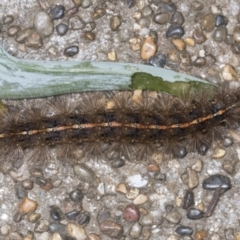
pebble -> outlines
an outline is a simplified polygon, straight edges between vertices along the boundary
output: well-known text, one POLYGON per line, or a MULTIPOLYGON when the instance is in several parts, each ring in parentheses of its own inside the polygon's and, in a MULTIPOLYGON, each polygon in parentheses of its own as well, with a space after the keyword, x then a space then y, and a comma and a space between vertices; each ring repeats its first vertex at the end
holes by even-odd
POLYGON ((203 181, 202 186, 205 190, 214 190, 219 187, 221 186, 221 189, 224 189, 225 191, 231 189, 231 179, 229 177, 222 175, 218 174, 214 174, 216 175, 213 175, 203 181))
POLYGON ((160 24, 165 24, 169 22, 170 20, 170 14, 166 12, 162 12, 164 13, 158 13, 154 15, 153 20, 155 23, 160 24))
POLYGON ((42 39, 41 38, 39 34, 34 32, 35 33, 33 33, 29 36, 25 42, 25 46, 36 50, 37 49, 41 48, 43 45, 42 39))
POLYGON ((118 192, 125 194, 127 193, 127 189, 125 184, 122 183, 118 185, 117 186, 115 190, 118 192))
POLYGON ((51 240, 63 240, 63 239, 59 233, 55 232, 56 233, 53 233, 51 240))
POLYGON ((56 30, 58 35, 62 36, 66 34, 68 30, 68 25, 64 24, 65 23, 61 23, 56 26, 56 30))
POLYGON ((194 205, 194 196, 193 191, 189 189, 189 190, 186 191, 185 195, 184 195, 182 208, 184 209, 188 209, 189 208, 193 205, 194 205))
POLYGON ((51 223, 50 222, 48 229, 51 233, 55 233, 56 232, 61 233, 65 233, 66 231, 66 226, 64 224, 58 223, 53 223, 55 222, 51 223))
POLYGON ((230 137, 225 137, 223 141, 223 145, 226 147, 228 147, 232 145, 233 143, 233 139, 230 137))
POLYGON ((35 203, 35 201, 31 199, 26 197, 27 198, 22 199, 22 200, 19 205, 19 212, 22 214, 26 214, 32 212, 34 212, 37 208, 38 205, 36 201, 35 203))
POLYGON ((231 46, 231 51, 236 54, 240 54, 240 43, 233 43, 231 46))
POLYGON ((14 17, 12 15, 8 15, 4 17, 3 20, 3 24, 6 25, 10 24, 14 21, 14 17))
POLYGON ((217 42, 220 42, 225 41, 225 40, 227 36, 227 30, 226 26, 221 26, 215 30, 213 34, 213 40, 217 42))
POLYGON ((122 18, 119 16, 112 16, 110 19, 110 27, 112 31, 117 31, 121 25, 122 21, 122 18))
POLYGON ((206 239, 207 235, 206 231, 202 231, 204 230, 195 232, 194 236, 194 240, 201 240, 206 239))
POLYGON ((240 27, 235 27, 233 33, 233 37, 235 42, 240 43, 240 27))
POLYGON ((35 225, 34 230, 35 232, 40 233, 45 232, 49 230, 49 222, 45 219, 40 219, 35 225))
POLYGON ((184 41, 186 44, 187 45, 192 47, 195 46, 195 42, 193 38, 188 37, 184 39, 184 41))
POLYGON ((171 23, 172 25, 176 25, 178 26, 183 24, 185 20, 183 14, 181 12, 177 11, 172 15, 171 19, 171 23))
POLYGON ((123 227, 119 224, 115 222, 111 221, 104 221, 100 223, 100 230, 106 235, 112 238, 121 238, 123 233, 123 227))
MULTIPOLYGON (((160 170, 159 166, 153 163, 151 163, 147 165, 147 171, 150 172, 159 172, 160 170)), ((156 56, 155 54, 154 58, 156 56)), ((152 65, 155 66, 157 65, 152 65)))
POLYGON ((238 240, 240 240, 240 232, 237 232, 235 235, 235 239, 238 240))
POLYGON ((198 186, 199 182, 198 176, 196 172, 190 168, 188 166, 187 171, 188 179, 187 183, 188 187, 192 189, 198 186))
POLYGON ((220 14, 216 16, 215 19, 215 26, 218 27, 223 25, 227 25, 228 21, 228 18, 220 14))
POLYGON ((228 174, 233 175, 235 172, 235 162, 233 162, 228 160, 224 162, 222 166, 223 168, 228 174))
POLYGON ((138 188, 135 188, 131 189, 126 193, 126 197, 129 199, 133 199, 137 197, 139 194, 139 189, 138 188))
POLYGON ((153 218, 151 214, 148 214, 144 215, 141 219, 141 223, 145 226, 151 226, 153 223, 153 218))
POLYGON ((55 20, 63 18, 65 13, 65 7, 62 5, 56 5, 50 10, 50 14, 53 20, 55 20))
POLYGON ((84 34, 85 39, 92 41, 95 40, 95 33, 94 33, 90 31, 86 31, 84 34))
POLYGON ((18 26, 13 25, 9 27, 7 32, 9 37, 13 37, 22 29, 18 26))
POLYGON ((86 31, 93 31, 96 27, 96 23, 93 21, 89 22, 87 22, 84 29, 86 31))
POLYGON ((75 175, 77 175, 82 180, 89 183, 93 182, 93 181, 95 178, 95 173, 88 167, 84 164, 82 163, 78 163, 80 164, 75 164, 73 168, 74 170, 75 175))
POLYGON ((10 232, 6 238, 3 239, 5 240, 24 240, 20 233, 16 232, 10 232))
POLYGON ((195 42, 195 43, 200 44, 204 43, 206 40, 207 39, 203 32, 202 32, 199 30, 195 30, 194 29, 193 34, 192 36, 195 42))
POLYGON ((170 222, 176 224, 178 224, 181 220, 182 217, 181 216, 177 211, 173 211, 173 212, 168 213, 165 218, 170 222))
POLYGON ((175 3, 171 2, 169 3, 163 3, 162 5, 162 9, 167 12, 175 12, 177 9, 177 5, 176 7, 175 3))
POLYGON ((69 28, 72 30, 81 30, 85 28, 85 23, 79 16, 75 16, 69 19, 69 28))
POLYGON ((50 217, 55 221, 60 221, 64 219, 64 215, 62 210, 57 206, 56 205, 52 205, 51 207, 50 205, 50 217))
POLYGON ((210 13, 206 15, 205 15, 201 22, 202 29, 207 32, 211 32, 214 29, 215 25, 215 18, 214 14, 210 13))
POLYGON ((203 3, 202 3, 198 1, 194 1, 191 5, 191 6, 194 11, 201 11, 204 7, 203 3))
POLYGON ((54 27, 52 20, 52 19, 47 13, 43 12, 40 12, 36 14, 33 21, 33 26, 34 28, 41 37, 44 38, 49 36, 53 33, 54 27))
POLYGON ((223 69, 222 73, 223 79, 229 81, 233 80, 237 77, 237 73, 234 68, 234 67, 229 64, 226 64, 223 69))
POLYGON ((192 219, 190 220, 195 220, 200 219, 204 217, 204 212, 198 209, 193 208, 189 208, 187 211, 187 218, 192 219))
POLYGON ((15 213, 13 217, 13 221, 16 222, 20 222, 22 220, 22 216, 23 216, 19 211, 15 213))
POLYGON ((197 160, 192 166, 192 169, 197 172, 201 172, 203 167, 203 162, 201 160, 197 160))
POLYGON ((115 51, 112 51, 108 53, 107 56, 108 60, 112 61, 116 61, 117 59, 117 55, 115 51))
POLYGON ((32 214, 28 214, 27 217, 28 221, 32 223, 36 223, 41 217, 41 214, 37 213, 30 213, 32 214))
POLYGON ((72 16, 78 13, 78 8, 75 6, 67 10, 66 11, 66 15, 71 17, 72 16))
POLYGON ((72 223, 68 223, 66 227, 67 233, 72 237, 77 240, 83 240, 87 239, 87 236, 84 228, 81 226, 77 224, 72 223))
POLYGON ((33 181, 29 179, 26 179, 22 181, 22 186, 27 190, 31 190, 32 189, 34 185, 33 181))
POLYGON ((93 18, 94 20, 98 19, 102 17, 106 14, 106 12, 104 8, 96 8, 95 10, 94 8, 93 18))
POLYGON ((130 8, 131 8, 135 6, 136 2, 135 0, 127 0, 126 3, 129 9, 130 8))
POLYGON ((82 3, 82 8, 86 8, 85 9, 91 6, 91 1, 89 0, 83 0, 82 3))
POLYGON ((166 33, 166 37, 169 38, 181 38, 184 34, 185 33, 183 27, 181 26, 174 26, 170 25, 166 33))
MULTIPOLYGON (((165 54, 158 54, 156 55, 155 55, 149 59, 149 64, 156 67, 161 67, 162 69, 165 65, 167 60, 167 58, 165 54)), ((155 167, 148 167, 148 168, 152 169, 150 170, 146 169, 150 172, 154 172, 154 171, 153 168, 155 167)), ((160 170, 158 166, 156 165, 154 165, 158 167, 158 171, 156 170, 155 172, 159 172, 160 170)), ((153 165, 152 163, 151 165, 153 165)))
POLYGON ((18 199, 21 199, 28 196, 26 195, 28 194, 25 188, 24 189, 22 185, 19 181, 15 186, 16 195, 18 199))
POLYGON ((166 174, 162 173, 154 173, 154 179, 161 181, 166 181, 166 174))
POLYGON ((74 4, 76 7, 80 7, 83 1, 84 0, 72 0, 74 4))
POLYGON ((126 206, 123 212, 123 217, 126 221, 131 222, 137 222, 140 218, 140 213, 137 207, 133 205, 129 205, 127 206, 126 206))
POLYGON ((24 43, 27 39, 33 32, 33 29, 29 28, 20 30, 17 32, 15 40, 19 43, 24 43))
POLYGON ((174 46, 176 49, 176 50, 180 51, 184 51, 185 49, 185 45, 186 47, 184 40, 180 39, 176 38, 178 39, 172 39, 171 42, 174 46))
POLYGON ((143 194, 139 194, 133 201, 134 206, 135 205, 139 205, 143 204, 147 202, 148 198, 147 196, 143 194))
POLYGON ((139 239, 141 235, 142 229, 142 225, 140 223, 136 222, 137 223, 134 223, 132 227, 130 229, 129 233, 131 237, 135 239, 139 239))
POLYGON ((143 60, 147 60, 152 57, 156 53, 157 47, 157 46, 154 41, 151 37, 147 37, 144 41, 141 47, 141 54, 140 52, 141 57, 143 60))
POLYGON ((224 149, 219 148, 215 149, 212 155, 212 158, 216 159, 220 159, 224 157, 226 154, 226 150, 224 149))
POLYGON ((101 240, 101 238, 99 237, 100 236, 94 233, 92 233, 88 235, 89 240, 101 240))
POLYGON ((81 189, 77 189, 69 193, 69 198, 74 202, 81 202, 84 196, 84 195, 81 189))
POLYGON ((193 65, 196 67, 204 67, 206 64, 206 59, 203 57, 198 57, 193 61, 193 65))
POLYGON ((65 216, 70 220, 75 220, 76 218, 80 213, 80 211, 78 210, 72 210, 72 211, 65 213, 65 216))
POLYGON ((145 6, 142 10, 142 15, 144 18, 149 17, 151 16, 153 12, 151 7, 149 5, 145 6))
POLYGON ((1 235, 5 235, 4 236, 8 234, 11 228, 11 226, 7 224, 5 224, 0 227, 0 231, 1 235))
POLYGON ((87 212, 84 211, 80 212, 81 213, 77 216, 76 221, 77 221, 79 225, 88 224, 90 221, 90 214, 87 212))
POLYGON ((188 235, 192 235, 193 233, 193 229, 190 227, 185 226, 182 226, 178 227, 175 231, 176 233, 182 236, 188 235))

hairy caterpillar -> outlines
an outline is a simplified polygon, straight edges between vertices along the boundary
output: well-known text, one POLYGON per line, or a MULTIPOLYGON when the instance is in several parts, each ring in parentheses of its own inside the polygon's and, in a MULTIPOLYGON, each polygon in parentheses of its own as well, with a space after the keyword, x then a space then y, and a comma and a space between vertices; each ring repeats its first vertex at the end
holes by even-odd
POLYGON ((240 108, 240 95, 239 88, 233 90, 226 85, 198 93, 177 97, 162 92, 146 91, 134 91, 90 92, 64 95, 40 99, 16 100, 5 100, 0 121, 0 159, 1 163, 10 162, 15 166, 21 165, 21 159, 27 154, 30 163, 34 166, 42 165, 48 159, 54 155, 59 159, 66 159, 75 160, 79 158, 80 148, 84 152, 96 156, 103 154, 108 158, 115 157, 124 157, 128 159, 147 159, 154 151, 161 151, 179 158, 185 157, 189 151, 198 151, 202 156, 206 154, 213 140, 225 138, 229 128, 235 128, 239 126, 240 108))

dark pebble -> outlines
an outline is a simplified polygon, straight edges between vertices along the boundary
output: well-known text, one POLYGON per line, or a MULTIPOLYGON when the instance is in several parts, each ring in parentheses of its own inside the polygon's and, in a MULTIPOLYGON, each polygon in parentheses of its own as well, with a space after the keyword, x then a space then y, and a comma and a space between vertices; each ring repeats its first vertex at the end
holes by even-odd
POLYGON ((78 202, 82 201, 82 200, 84 196, 83 192, 79 189, 77 189, 75 190, 71 192, 70 192, 69 196, 72 201, 74 202, 78 202))
POLYGON ((34 180, 37 185, 41 186, 45 186, 47 183, 47 179, 46 179, 43 177, 39 176, 34 179, 36 180, 34 180))
POLYGON ((26 179, 22 181, 22 186, 27 190, 31 190, 33 187, 34 186, 33 181, 30 180, 30 179, 26 179))
POLYGON ((226 25, 225 27, 224 25, 219 27, 214 31, 213 36, 213 40, 217 42, 221 42, 225 40, 227 36, 227 30, 226 25))
POLYGON ((155 23, 160 24, 165 24, 170 21, 170 14, 166 12, 162 13, 158 13, 154 15, 153 20, 155 23))
POLYGON ((196 30, 194 31, 192 36, 195 41, 195 43, 200 44, 201 44, 206 41, 207 37, 206 39, 206 36, 203 34, 204 33, 199 30, 196 30))
POLYGON ((191 5, 192 9, 195 11, 199 11, 203 9, 204 7, 203 3, 202 3, 198 1, 194 1, 191 5))
POLYGON ((227 190, 231 189, 231 181, 229 177, 222 175, 218 174, 214 174, 216 175, 213 175, 203 181, 202 186, 205 190, 214 190, 219 187, 221 186, 221 189, 227 190))
POLYGON ((227 25, 228 21, 227 17, 226 17, 222 15, 217 15, 215 19, 215 26, 218 27, 223 25, 227 25))
POLYGON ((194 194, 192 190, 187 190, 185 194, 183 199, 183 203, 182 207, 183 209, 187 209, 193 205, 194 205, 194 194))
POLYGON ((64 219, 64 215, 61 209, 57 206, 53 205, 54 206, 50 206, 50 217, 55 221, 59 221, 63 219, 64 219))
POLYGON ((86 212, 79 212, 81 213, 77 216, 76 221, 77 221, 79 225, 88 224, 90 221, 90 214, 86 212))
POLYGON ((71 57, 75 55, 79 52, 79 47, 77 46, 71 46, 66 48, 65 47, 64 54, 65 55, 68 57, 71 57))
POLYGON ((112 161, 111 163, 111 167, 114 168, 119 168, 125 165, 125 161, 123 159, 119 159, 115 161, 112 161))
POLYGON ((188 235, 192 235, 193 233, 193 229, 189 227, 183 226, 178 227, 175 231, 176 233, 182 236, 188 235))
POLYGON ((135 205, 130 205, 126 206, 126 207, 123 212, 123 218, 129 222, 137 222, 140 218, 140 213, 138 209, 135 205))
POLYGON ((16 195, 18 199, 23 199, 21 198, 27 197, 28 194, 27 193, 26 189, 24 188, 20 182, 19 182, 15 185, 16 195))
POLYGON ((14 214, 13 217, 14 222, 20 222, 22 220, 22 216, 24 216, 19 212, 18 212, 14 214))
POLYGON ((135 6, 136 2, 136 0, 126 0, 126 3, 129 8, 131 8, 135 6))
POLYGON ((240 43, 233 43, 230 48, 232 52, 236 54, 240 54, 240 43))
POLYGON ((215 18, 214 14, 210 13, 206 15, 205 15, 202 20, 201 23, 202 29, 207 32, 211 32, 214 29, 215 25, 215 18))
POLYGON ((206 65, 206 61, 205 58, 201 57, 197 57, 193 63, 194 66, 197 67, 202 67, 206 65))
POLYGON ((121 238, 123 233, 123 227, 119 224, 115 222, 111 221, 104 221, 100 223, 100 230, 106 235, 112 238, 121 238))
POLYGON ((232 145, 233 143, 233 139, 230 137, 225 137, 223 141, 223 145, 226 147, 228 147, 232 145))
POLYGON ((84 34, 85 39, 92 41, 95 40, 96 35, 95 37, 95 35, 96 34, 90 31, 86 31, 84 34))
POLYGON ((50 223, 48 228, 51 233, 55 233, 56 232, 61 233, 65 233, 66 229, 66 226, 62 224, 58 223, 50 223))
POLYGON ((187 218, 192 219, 190 220, 202 219, 200 218, 204 217, 204 212, 198 209, 193 208, 189 208, 187 211, 187 218))
POLYGON ((162 173, 154 173, 154 179, 161 181, 166 181, 166 174, 162 173))
POLYGON ((6 25, 10 24, 14 21, 14 17, 12 15, 8 15, 4 17, 3 20, 3 24, 6 25))
POLYGON ((170 3, 163 3, 162 5, 162 9, 167 12, 175 12, 177 10, 177 6, 172 2, 170 3))
POLYGON ((173 211, 174 207, 172 204, 169 204, 165 206, 166 212, 169 213, 173 211))
POLYGON ((50 10, 50 14, 53 20, 60 19, 64 17, 65 11, 65 7, 62 5, 56 5, 50 10))
POLYGON ((154 43, 157 45, 158 39, 158 35, 156 31, 152 31, 152 29, 149 33, 149 37, 151 37, 154 43))
POLYGON ((228 45, 232 45, 234 43, 234 39, 232 34, 227 34, 227 35, 224 42, 228 45))
POLYGON ((184 34, 184 30, 182 26, 173 26, 171 25, 168 29, 166 33, 167 38, 181 38, 184 34))
POLYGON ((206 143, 202 142, 199 142, 198 147, 197 145, 197 150, 199 154, 204 155, 206 155, 207 151, 208 151, 209 147, 206 143))
POLYGON ((160 55, 155 55, 149 59, 149 63, 150 65, 163 68, 164 67, 166 63, 166 59, 167 59, 165 54, 158 54, 160 55))
POLYGON ((65 213, 65 216, 70 220, 75 220, 76 218, 80 213, 80 211, 76 210, 72 210, 74 211, 71 211, 67 213, 65 213))
POLYGON ((66 34, 68 30, 68 25, 64 24, 65 23, 61 23, 56 26, 56 30, 58 34, 58 35, 62 36, 66 34))
POLYGON ((111 217, 111 213, 107 210, 104 210, 100 212, 97 217, 98 222, 102 222, 107 220, 111 217))
POLYGON ((176 25, 178 26, 183 24, 185 20, 183 14, 181 12, 177 11, 172 15, 171 22, 172 25, 176 25))

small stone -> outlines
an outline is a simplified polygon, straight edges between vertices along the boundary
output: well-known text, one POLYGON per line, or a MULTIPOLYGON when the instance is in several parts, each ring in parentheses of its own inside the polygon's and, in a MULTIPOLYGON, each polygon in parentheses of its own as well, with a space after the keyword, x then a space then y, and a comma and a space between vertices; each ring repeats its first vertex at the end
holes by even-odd
POLYGON ((206 59, 202 57, 198 57, 193 61, 193 65, 196 67, 204 67, 206 64, 206 59))
POLYGON ((58 223, 54 223, 54 222, 50 224, 48 230, 52 233, 58 232, 59 233, 65 233, 66 231, 66 226, 64 224, 58 223))
MULTIPOLYGON (((52 238, 48 238, 50 239, 53 240, 63 240, 63 239, 59 233, 55 232, 54 234, 53 232, 52 238)), ((45 240, 45 239, 44 238, 44 240, 45 240)), ((48 240, 48 239, 47 238, 47 240, 48 240)))
POLYGON ((206 210, 205 209, 205 204, 202 202, 201 202, 197 204, 196 207, 198 209, 202 211, 206 210))
POLYGON ((181 12, 177 11, 172 15, 171 22, 171 24, 174 25, 178 25, 178 26, 183 24, 185 20, 183 14, 181 12))
POLYGON ((223 145, 226 147, 228 147, 232 145, 233 143, 233 139, 230 137, 225 137, 223 141, 223 145))
POLYGON ((171 2, 169 3, 163 3, 162 6, 163 10, 167 12, 175 12, 177 9, 177 5, 176 7, 175 3, 171 2))
POLYGON ((194 236, 194 240, 201 240, 206 239, 207 235, 206 231, 199 231, 195 232, 194 236))
POLYGON ((83 0, 82 3, 82 8, 86 8, 85 9, 91 6, 91 1, 89 0, 83 0))
POLYGON ((181 39, 172 39, 171 42, 178 51, 184 51, 185 49, 185 42, 181 39))
POLYGON ((148 198, 147 196, 143 194, 139 194, 133 201, 134 206, 135 205, 139 205, 143 204, 147 202, 148 198))
POLYGON ((32 33, 27 39, 25 42, 25 46, 33 49, 38 49, 42 47, 43 45, 42 39, 41 39, 40 35, 36 33, 32 33))
POLYGON ((23 240, 23 238, 20 233, 16 232, 10 232, 6 238, 3 239, 5 240, 9 240, 7 239, 12 240, 23 240))
POLYGON ((92 233, 88 235, 89 240, 101 240, 101 238, 99 237, 100 236, 94 233, 92 233))
POLYGON ((145 6, 142 10, 142 15, 144 18, 149 17, 151 16, 153 12, 151 7, 149 5, 145 6))
POLYGON ((43 12, 40 12, 35 15, 33 23, 34 28, 41 37, 44 38, 49 36, 53 33, 54 27, 52 20, 52 19, 47 13, 43 12))
POLYGON ((173 211, 174 207, 175 206, 171 204, 167 204, 165 207, 167 213, 169 213, 173 211))
POLYGON ((159 172, 160 170, 159 166, 153 163, 149 164, 147 166, 147 171, 150 172, 159 172))
POLYGON ((32 212, 34 212, 37 208, 38 205, 37 204, 34 200, 30 200, 32 199, 25 197, 27 198, 25 198, 20 202, 19 207, 19 212, 22 214, 26 214, 32 212))
POLYGON ((232 45, 234 43, 234 39, 232 34, 227 34, 226 39, 225 37, 224 43, 226 43, 228 45, 232 45))
POLYGON ((215 21, 215 26, 218 27, 223 25, 227 25, 228 21, 227 17, 224 16, 220 14, 216 16, 215 21))
POLYGON ((235 27, 233 33, 233 37, 235 42, 240 43, 240 27, 235 27))
POLYGON ((3 20, 3 24, 6 25, 10 24, 14 21, 14 17, 12 15, 8 15, 4 17, 3 20))
POLYGON ((33 181, 30 180, 30 179, 26 179, 22 181, 22 186, 27 190, 31 190, 33 187, 34 186, 33 181))
POLYGON ((112 61, 116 61, 117 60, 117 56, 115 51, 110 51, 112 52, 109 52, 107 56, 108 58, 108 60, 112 61))
POLYGON ((212 155, 212 158, 216 159, 220 159, 224 157, 226 155, 226 151, 227 150, 218 148, 216 149, 215 149, 212 155))
POLYGON ((76 218, 80 213, 81 212, 77 210, 73 210, 67 213, 65 213, 65 216, 70 220, 75 220, 76 218))
POLYGON ((15 25, 9 27, 7 32, 9 37, 13 37, 22 29, 18 26, 13 26, 15 25))
POLYGON ((232 52, 236 54, 240 54, 240 43, 234 43, 230 46, 232 47, 230 48, 232 52))
POLYGON ((192 47, 195 46, 195 42, 193 38, 187 37, 189 38, 185 38, 184 41, 187 45, 192 47))
POLYGON ((35 232, 40 233, 48 231, 49 227, 49 222, 45 219, 40 219, 35 225, 34 230, 35 232))
POLYGON ((76 7, 80 7, 83 1, 84 0, 72 0, 74 4, 76 7))
POLYGON ((95 20, 100 18, 106 14, 105 9, 103 8, 96 8, 94 11, 93 15, 93 19, 95 20))
POLYGON ((226 26, 221 26, 215 30, 213 34, 213 40, 217 42, 221 42, 225 40, 227 36, 227 30, 226 26))
POLYGON ((137 222, 140 218, 140 213, 137 207, 133 205, 129 205, 127 206, 126 206, 123 213, 123 217, 126 221, 131 222, 137 222))
POLYGON ((229 64, 226 64, 223 69, 222 74, 222 75, 224 79, 225 80, 229 81, 233 80, 237 77, 237 73, 234 68, 234 67, 229 64))
POLYGON ((91 21, 91 22, 86 23, 84 30, 87 31, 93 31, 96 27, 96 22, 95 21, 91 21))
POLYGON ((228 160, 224 162, 222 166, 223 168, 228 174, 233 175, 235 171, 235 162, 232 162, 228 160))
POLYGON ((169 61, 175 62, 179 62, 180 61, 179 54, 179 53, 174 50, 172 50, 168 52, 168 57, 169 61))
POLYGON ((68 30, 68 25, 64 24, 65 23, 61 23, 56 26, 56 30, 58 35, 62 36, 66 34, 68 30))
POLYGON ((195 220, 200 219, 204 217, 204 212, 201 211, 201 210, 193 208, 189 208, 187 211, 187 218, 192 219, 190 220, 195 220))
POLYGON ((122 159, 118 159, 116 160, 111 162, 111 167, 114 168, 120 168, 124 166, 125 165, 125 161, 122 159))
POLYGON ((142 229, 142 225, 138 222, 136 222, 131 228, 129 232, 130 236, 135 239, 139 239, 139 238, 141 235, 142 229))
POLYGON ((187 190, 185 194, 183 199, 183 203, 182 207, 183 209, 187 209, 191 207, 193 204, 194 206, 194 195, 192 190, 187 190))
POLYGON ((192 164, 192 169, 197 172, 201 172, 203 167, 203 162, 201 160, 197 160, 194 164, 193 166, 192 164))
POLYGON ((151 214, 148 214, 144 215, 141 219, 141 223, 145 226, 151 226, 152 225, 154 221, 152 215, 151 214))
POLYGON ((198 1, 194 1, 191 5, 191 6, 194 11, 201 11, 204 7, 203 3, 202 3, 198 1))
POLYGON ((92 41, 95 40, 95 33, 94 33, 90 31, 86 31, 84 34, 85 39, 92 41))
POLYGON ((78 7, 75 6, 71 8, 67 10, 66 11, 66 15, 70 17, 78 13, 78 7))
POLYGON ((21 183, 19 182, 15 185, 16 195, 18 199, 23 199, 21 198, 27 197, 27 192, 25 188, 23 188, 21 183))
POLYGON ((162 13, 156 13, 158 14, 154 15, 153 20, 155 23, 160 24, 165 24, 169 22, 170 20, 170 14, 166 12, 162 13))
POLYGON ((59 221, 64 219, 64 215, 62 210, 57 206, 56 205, 52 205, 51 207, 50 205, 50 217, 55 221, 59 221))
POLYGON ((74 30, 81 30, 85 28, 85 22, 78 16, 74 16, 70 18, 69 21, 69 29, 74 30))
POLYGON ((202 29, 207 32, 211 32, 214 29, 215 25, 215 18, 214 14, 210 13, 210 14, 205 15, 201 22, 202 29))
POLYGON ((106 235, 112 238, 121 238, 123 233, 123 227, 119 224, 116 223, 112 221, 104 221, 100 223, 100 230, 106 235))
POLYGON ((162 173, 154 173, 154 179, 161 181, 166 181, 166 174, 162 173))
POLYGON ((33 29, 29 28, 20 30, 17 32, 15 40, 19 43, 24 43, 27 39, 33 32, 33 29))
POLYGON ((120 193, 126 194, 127 193, 127 189, 125 184, 121 183, 122 184, 117 185, 116 190, 118 192, 122 192, 120 193))
POLYGON ((74 56, 75 55, 79 52, 79 47, 77 46, 72 46, 65 48, 64 53, 65 56, 70 57, 74 56))
POLYGON ((181 216, 177 211, 173 211, 173 212, 168 213, 165 218, 170 222, 176 224, 178 224, 181 220, 182 217, 181 216))
POLYGON ((166 37, 169 38, 181 38, 184 34, 185 33, 183 27, 181 26, 174 26, 170 25, 166 33, 166 37))
POLYGON ((77 189, 69 193, 69 198, 74 202, 81 202, 84 196, 84 195, 81 189, 77 189))
POLYGON ((176 233, 182 236, 189 235, 189 236, 193 234, 193 229, 189 227, 183 226, 178 227, 175 231, 176 233))
POLYGON ((5 235, 4 236, 8 234, 11 229, 11 226, 7 224, 5 224, 0 227, 0 231, 1 235, 5 235))
POLYGON ((93 181, 95 177, 95 173, 88 167, 84 164, 82 163, 78 163, 80 164, 75 164, 73 168, 74 170, 75 175, 79 176, 81 180, 85 181, 90 183, 93 182, 93 181))
POLYGON ((152 57, 156 53, 157 47, 155 43, 151 37, 147 37, 144 41, 141 47, 141 57, 143 60, 147 60, 152 57))
POLYGON ((188 181, 187 183, 188 187, 192 189, 198 186, 199 182, 197 173, 195 171, 188 167, 187 169, 188 181))
POLYGON ((121 25, 122 20, 120 16, 112 16, 110 19, 110 27, 112 31, 117 31, 121 25))
POLYGON ((29 222, 34 223, 35 223, 41 218, 41 214, 37 213, 30 213, 32 214, 28 214, 27 218, 29 222))
POLYGON ((218 174, 214 174, 216 175, 213 175, 203 181, 202 186, 205 190, 214 190, 220 187, 226 191, 230 189, 231 189, 231 181, 229 177, 222 175, 218 174))
POLYGON ((65 7, 62 5, 56 5, 50 10, 50 14, 53 20, 55 20, 63 18, 65 13, 65 7))
POLYGON ((167 59, 165 54, 157 54, 159 55, 155 55, 149 59, 149 63, 150 65, 163 68, 165 66, 167 59))
POLYGON ((206 41, 207 37, 206 39, 206 36, 203 34, 204 33, 199 30, 194 30, 193 32, 193 36, 192 36, 195 42, 195 43, 200 44, 201 44, 206 41))

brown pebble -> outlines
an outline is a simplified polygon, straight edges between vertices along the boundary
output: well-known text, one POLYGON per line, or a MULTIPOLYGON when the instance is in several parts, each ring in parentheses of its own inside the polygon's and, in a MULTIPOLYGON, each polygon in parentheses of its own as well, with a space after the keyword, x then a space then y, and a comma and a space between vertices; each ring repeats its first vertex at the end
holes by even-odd
POLYGON ((225 171, 229 174, 232 175, 235 171, 235 164, 237 163, 227 160, 223 163, 223 165, 222 166, 225 171))
POLYGON ((121 183, 118 185, 117 184, 116 191, 119 192, 126 194, 127 193, 127 189, 125 184, 121 183))
POLYGON ((112 18, 111 16, 110 23, 110 27, 112 31, 117 31, 121 25, 121 17, 119 16, 113 16, 112 18))
POLYGON ((185 42, 181 39, 172 39, 171 42, 178 51, 184 51, 185 49, 185 42))
POLYGON ((153 163, 149 164, 147 166, 147 171, 150 172, 159 172, 160 170, 159 166, 153 163))
POLYGON ((112 238, 120 238, 122 236, 123 232, 123 227, 119 224, 115 222, 106 220, 106 221, 101 222, 100 225, 100 230, 106 235, 112 238))
POLYGON ((195 42, 193 38, 187 37, 189 38, 185 38, 184 41, 187 45, 192 47, 195 46, 195 42))
POLYGON ((131 222, 135 222, 139 220, 140 218, 140 213, 137 207, 133 205, 128 205, 124 210, 123 214, 123 218, 128 221, 131 222))
POLYGON ((97 235, 98 234, 92 233, 88 235, 89 240, 101 240, 101 238, 97 235))
POLYGON ((147 37, 144 41, 141 48, 141 54, 140 54, 142 59, 145 60, 147 60, 153 56, 156 52, 157 48, 156 44, 155 44, 153 39, 151 37, 147 37))
POLYGON ((160 24, 164 24, 170 21, 170 14, 166 12, 162 13, 156 13, 158 14, 154 15, 153 20, 155 23, 160 24))
POLYGON ((106 14, 104 13, 106 13, 104 8, 96 8, 94 11, 93 15, 93 19, 97 19, 100 18, 106 14))
POLYGON ((21 30, 19 26, 10 26, 8 29, 8 36, 11 37, 15 36, 18 32, 19 31, 21 30))
POLYGON ((37 203, 33 200, 30 199, 26 197, 27 198, 22 199, 22 200, 19 205, 19 212, 22 214, 26 214, 30 212, 34 212, 37 208, 37 203))
POLYGON ((92 31, 88 31, 84 33, 85 40, 86 39, 91 41, 95 40, 95 33, 91 32, 92 31))
POLYGON ((225 80, 230 81, 235 79, 237 75, 237 73, 234 68, 234 67, 229 64, 226 64, 223 69, 222 74, 222 75, 224 79, 225 80))
POLYGON ((72 0, 75 6, 77 7, 81 6, 81 5, 83 1, 84 0, 72 0))
POLYGON ((202 29, 207 32, 211 32, 214 29, 215 25, 215 18, 214 14, 210 13, 210 14, 205 15, 201 22, 202 29))
POLYGON ((195 42, 195 43, 200 44, 201 44, 206 41, 207 37, 206 39, 206 36, 203 34, 204 33, 199 30, 196 30, 194 31, 192 36, 195 42))
POLYGON ((107 54, 108 60, 112 61, 116 61, 117 60, 117 56, 115 51, 112 51, 107 54))
POLYGON ((30 213, 32 214, 28 214, 27 218, 29 222, 34 223, 38 221, 40 219, 41 215, 42 214, 36 213, 30 213))
POLYGON ((180 61, 179 53, 174 50, 170 50, 172 51, 169 51, 167 55, 169 60, 169 61, 178 62, 180 61))
POLYGON ((207 235, 205 231, 197 231, 194 236, 194 240, 202 240, 207 237, 207 235))
POLYGON ((41 38, 39 34, 37 33, 32 33, 27 39, 25 43, 25 46, 33 49, 38 49, 43 46, 43 43, 41 38))

